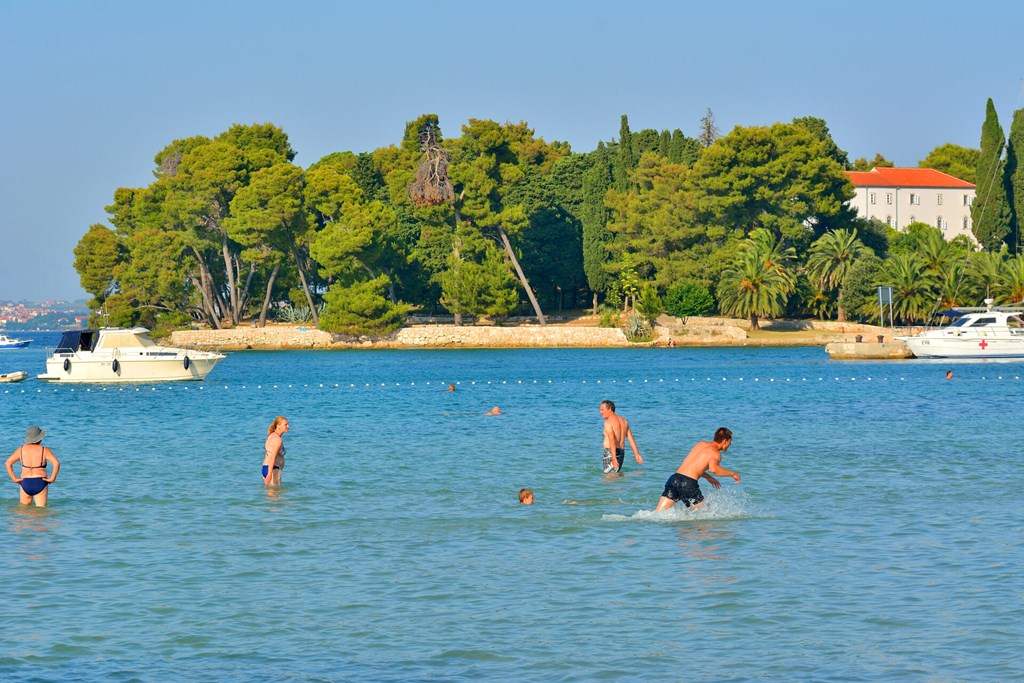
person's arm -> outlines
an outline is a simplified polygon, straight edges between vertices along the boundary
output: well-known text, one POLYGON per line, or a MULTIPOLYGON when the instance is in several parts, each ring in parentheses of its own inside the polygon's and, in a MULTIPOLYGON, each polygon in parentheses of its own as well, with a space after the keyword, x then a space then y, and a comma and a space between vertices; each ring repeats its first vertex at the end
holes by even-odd
POLYGON ((629 443, 632 449, 637 464, 643 464, 643 459, 639 452, 630 428, 627 422, 626 435, 629 443))
POLYGON ((710 475, 706 471, 700 476, 706 479, 716 489, 722 487, 719 481, 710 475))
POLYGON ((740 483, 740 476, 738 472, 728 470, 720 466, 721 456, 711 459, 708 469, 715 474, 721 476, 725 477, 727 476, 733 478, 736 483, 740 483))
POLYGON ((268 468, 266 477, 264 477, 266 483, 270 484, 272 476, 274 465, 282 444, 282 439, 278 436, 275 440, 268 437, 268 444, 266 448, 266 452, 264 464, 268 468))
POLYGON ((60 467, 60 462, 49 448, 45 448, 44 455, 45 461, 50 461, 53 465, 53 470, 51 476, 43 479, 48 483, 53 483, 57 477, 60 467))
POLYGON ((618 462, 617 451, 617 445, 618 443, 615 432, 610 420, 606 420, 604 428, 604 447, 608 448, 611 455, 613 468, 617 470, 621 468, 621 463, 618 462))
POLYGON ((13 464, 18 460, 19 454, 15 451, 5 462, 5 466, 8 474, 11 479, 14 483, 20 483, 21 478, 16 477, 13 470, 13 464))

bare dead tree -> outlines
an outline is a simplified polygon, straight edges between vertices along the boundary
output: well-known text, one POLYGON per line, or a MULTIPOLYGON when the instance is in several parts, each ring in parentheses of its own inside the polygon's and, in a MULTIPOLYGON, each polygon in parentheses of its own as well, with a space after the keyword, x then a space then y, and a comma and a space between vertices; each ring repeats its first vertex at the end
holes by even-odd
POLYGON ((416 172, 414 181, 407 188, 410 199, 418 206, 435 206, 453 202, 455 195, 453 186, 448 175, 448 168, 451 161, 451 154, 441 146, 439 138, 440 132, 436 126, 428 125, 422 128, 419 134, 420 144, 424 157, 416 172))

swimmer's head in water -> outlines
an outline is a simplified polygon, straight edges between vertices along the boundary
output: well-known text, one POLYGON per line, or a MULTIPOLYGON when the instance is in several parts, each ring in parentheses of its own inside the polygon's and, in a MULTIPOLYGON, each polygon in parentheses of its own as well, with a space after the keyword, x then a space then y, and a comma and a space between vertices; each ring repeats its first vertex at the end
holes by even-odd
POLYGON ((520 503, 526 505, 533 505, 533 493, 531 489, 527 488, 524 488, 520 490, 518 495, 520 503))

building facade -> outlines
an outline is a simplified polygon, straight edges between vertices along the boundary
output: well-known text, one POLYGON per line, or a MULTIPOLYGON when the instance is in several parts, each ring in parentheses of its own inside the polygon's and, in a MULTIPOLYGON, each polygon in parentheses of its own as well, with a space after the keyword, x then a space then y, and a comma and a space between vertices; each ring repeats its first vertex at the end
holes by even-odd
POLYGON ((898 230, 905 230, 910 223, 921 222, 938 228, 947 241, 959 235, 965 235, 973 241, 971 210, 976 194, 975 185, 934 169, 877 167, 868 172, 846 171, 857 193, 849 203, 861 218, 875 218, 898 230))

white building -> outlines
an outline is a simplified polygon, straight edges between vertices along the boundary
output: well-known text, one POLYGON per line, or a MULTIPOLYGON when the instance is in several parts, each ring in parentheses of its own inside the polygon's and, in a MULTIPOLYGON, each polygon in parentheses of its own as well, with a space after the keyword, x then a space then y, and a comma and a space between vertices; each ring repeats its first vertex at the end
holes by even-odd
POLYGON ((975 185, 933 169, 877 167, 868 172, 846 171, 857 194, 848 204, 863 218, 875 218, 898 230, 904 230, 912 222, 922 222, 938 228, 947 240, 962 234, 973 240, 971 210, 976 192, 975 185))

